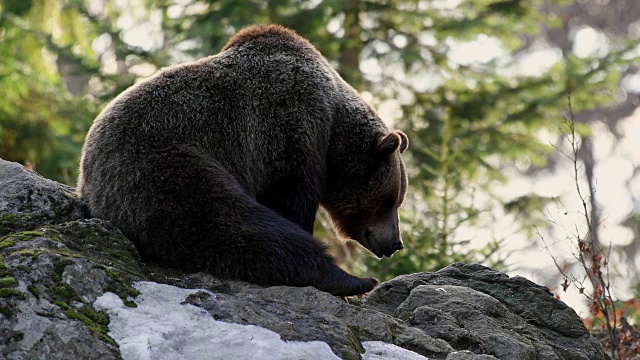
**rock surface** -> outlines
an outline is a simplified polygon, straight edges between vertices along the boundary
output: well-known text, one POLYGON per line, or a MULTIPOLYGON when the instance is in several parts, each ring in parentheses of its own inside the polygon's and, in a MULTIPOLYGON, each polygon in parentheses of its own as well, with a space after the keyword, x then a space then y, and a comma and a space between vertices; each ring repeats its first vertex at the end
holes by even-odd
MULTIPOLYGON (((218 338, 214 330, 230 326, 241 332, 248 327, 274 341, 269 349, 287 351, 292 344, 304 349, 324 349, 343 359, 420 359, 477 360, 500 359, 609 359, 602 348, 588 332, 575 312, 553 296, 547 289, 520 277, 513 277, 479 265, 453 264, 435 273, 420 273, 402 276, 383 283, 366 298, 349 298, 349 303, 313 288, 272 287, 265 288, 237 281, 223 281, 203 273, 189 274, 141 263, 133 244, 105 220, 85 219, 88 213, 69 187, 42 178, 17 164, 0 160, 0 237, 0 289, 0 358, 15 359, 135 359, 178 351, 206 351, 214 359, 216 354, 193 344, 208 344, 218 338), (204 316, 211 325, 190 338, 174 328, 135 332, 150 344, 157 340, 158 347, 148 346, 150 353, 140 353, 121 333, 131 330, 118 314, 143 314, 149 303, 163 300, 160 292, 151 290, 154 282, 174 286, 164 292, 184 295, 184 301, 169 306, 204 316), (212 338, 201 342, 203 336, 212 338)), ((249 342, 240 358, 261 358, 258 346, 249 342)))
POLYGON ((89 211, 85 205, 78 201, 73 188, 42 177, 18 164, 0 159, 0 236, 18 231, 31 230, 43 225, 61 223, 65 221, 80 219, 86 217, 89 211))

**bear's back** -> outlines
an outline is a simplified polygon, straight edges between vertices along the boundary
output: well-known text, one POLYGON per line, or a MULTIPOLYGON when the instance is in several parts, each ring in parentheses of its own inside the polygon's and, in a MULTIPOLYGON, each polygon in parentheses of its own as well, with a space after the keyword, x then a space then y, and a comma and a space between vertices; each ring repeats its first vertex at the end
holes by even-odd
POLYGON ((327 147, 333 109, 331 103, 335 86, 334 75, 326 62, 312 51, 306 51, 298 46, 276 49, 262 44, 273 41, 268 37, 255 42, 243 41, 216 55, 191 63, 170 67, 135 85, 120 95, 98 116, 87 137, 83 159, 84 167, 90 170, 108 166, 110 170, 97 170, 93 172, 119 179, 136 174, 148 160, 147 152, 178 145, 193 146, 219 162, 253 193, 259 191, 262 183, 299 165, 290 158, 295 157, 300 162, 310 161, 306 156, 313 156, 315 161, 322 159, 327 147))

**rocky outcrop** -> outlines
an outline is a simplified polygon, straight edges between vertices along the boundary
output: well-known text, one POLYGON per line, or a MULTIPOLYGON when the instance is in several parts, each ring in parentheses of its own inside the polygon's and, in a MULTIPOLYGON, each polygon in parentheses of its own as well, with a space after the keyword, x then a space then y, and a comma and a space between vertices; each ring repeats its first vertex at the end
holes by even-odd
POLYGON ((88 210, 82 203, 78 201, 73 188, 41 177, 33 171, 29 171, 19 164, 0 159, 0 236, 19 231, 31 230, 47 224, 55 224, 83 218, 88 214, 88 210))
POLYGON ((520 277, 513 277, 479 265, 453 264, 435 273, 420 273, 402 276, 383 283, 366 297, 349 297, 348 302, 312 288, 273 287, 265 288, 237 281, 224 281, 203 273, 190 274, 141 263, 133 244, 106 221, 85 218, 87 213, 70 188, 40 177, 17 164, 0 160, 0 234, 4 235, 0 240, 0 359, 71 359, 204 358, 267 358, 428 359, 608 359, 603 349, 590 335, 575 312, 553 296, 547 289, 520 277))

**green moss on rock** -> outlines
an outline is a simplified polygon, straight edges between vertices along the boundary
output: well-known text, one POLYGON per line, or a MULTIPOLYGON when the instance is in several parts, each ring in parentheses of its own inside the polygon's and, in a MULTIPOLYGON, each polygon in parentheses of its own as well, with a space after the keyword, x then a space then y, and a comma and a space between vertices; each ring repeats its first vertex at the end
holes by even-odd
POLYGON ((96 312, 91 306, 86 306, 78 311, 69 309, 64 312, 68 318, 80 321, 87 326, 95 337, 112 344, 116 345, 116 343, 108 334, 108 330, 109 318, 107 314, 102 311, 96 312))
POLYGON ((128 295, 134 298, 140 295, 140 291, 132 287, 127 285, 126 287, 126 291, 128 295))
POLYGON ((128 299, 130 297, 136 298, 140 293, 139 291, 131 286, 120 276, 118 274, 104 266, 99 266, 107 275, 111 279, 106 289, 106 291, 114 293, 120 297, 126 306, 131 307, 137 307, 136 303, 128 299))
POLYGON ((21 232, 15 233, 4 236, 0 239, 0 249, 2 249, 13 246, 17 243, 23 241, 27 241, 37 237, 47 237, 47 235, 42 232, 38 231, 23 231, 21 232))
POLYGON ((40 299, 40 295, 39 291, 37 287, 33 285, 29 285, 27 288, 28 291, 33 294, 35 298, 39 300, 40 299))
POLYGON ((133 301, 127 300, 123 300, 124 305, 131 308, 137 308, 137 304, 133 301))
POLYGON ((0 305, 0 314, 4 315, 5 317, 9 318, 11 317, 13 313, 9 307, 1 307, 0 305))
POLYGON ((14 271, 21 271, 25 273, 30 273, 31 271, 31 269, 27 266, 23 264, 20 264, 14 268, 14 271))
POLYGON ((14 228, 18 221, 17 220, 17 215, 15 214, 10 213, 6 213, 1 215, 0 216, 0 234, 5 232, 4 231, 10 232, 9 231, 14 228))
POLYGON ((17 285, 15 278, 11 277, 2 277, 4 278, 0 278, 0 288, 8 287, 12 287, 17 285))
POLYGON ((67 266, 71 265, 74 263, 72 260, 64 258, 56 258, 55 262, 54 263, 54 270, 52 275, 51 276, 52 280, 57 283, 61 283, 62 281, 62 277, 64 270, 67 266))
POLYGON ((25 301, 26 297, 23 293, 18 290, 14 288, 0 288, 0 298, 15 297, 19 298, 20 299, 25 301))
POLYGON ((10 213, 0 214, 0 223, 6 224, 7 223, 14 222, 18 215, 16 214, 10 213))
POLYGON ((343 355, 346 360, 356 359, 360 359, 359 354, 365 353, 365 350, 355 334, 351 331, 348 331, 347 336, 347 340, 346 349, 343 349, 343 355))
POLYGON ((42 223, 45 218, 44 214, 34 213, 16 214, 10 213, 0 214, 0 236, 18 232, 27 229, 34 228, 31 226, 37 226, 42 223))
POLYGON ((10 254, 12 255, 16 255, 20 256, 21 259, 24 259, 28 257, 33 257, 37 256, 41 254, 46 251, 39 249, 21 249, 10 254))
POLYGON ((13 246, 19 241, 18 238, 11 236, 13 235, 8 235, 1 238, 0 239, 0 250, 5 248, 13 246))
POLYGON ((77 297, 77 293, 73 288, 66 284, 62 284, 53 288, 52 289, 54 295, 60 298, 68 300, 74 299, 77 297))
POLYGON ((145 276, 141 268, 137 251, 131 242, 124 237, 117 229, 108 223, 96 220, 91 222, 70 222, 56 227, 61 237, 61 242, 65 244, 71 251, 77 251, 104 270, 116 271, 123 276, 139 278, 145 276), (86 246, 90 244, 93 246, 86 246))
POLYGON ((0 253, 0 277, 4 277, 9 276, 11 275, 11 271, 8 267, 2 260, 2 256, 0 253))
POLYGON ((56 301, 55 304, 64 310, 69 310, 70 308, 70 306, 66 303, 62 301, 56 301))

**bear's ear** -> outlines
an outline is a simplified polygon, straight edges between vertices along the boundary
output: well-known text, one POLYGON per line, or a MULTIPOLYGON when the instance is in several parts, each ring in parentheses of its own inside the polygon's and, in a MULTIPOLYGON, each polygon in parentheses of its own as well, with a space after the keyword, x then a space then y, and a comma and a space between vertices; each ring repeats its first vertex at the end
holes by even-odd
POLYGON ((401 142, 399 148, 400 153, 404 153, 408 147, 409 143, 409 141, 407 135, 403 132, 398 130, 394 131, 400 136, 401 140, 401 142))
POLYGON ((384 158, 388 156, 401 147, 402 141, 401 135, 396 132, 392 132, 384 136, 379 139, 375 147, 375 152, 376 156, 380 158, 384 158))

